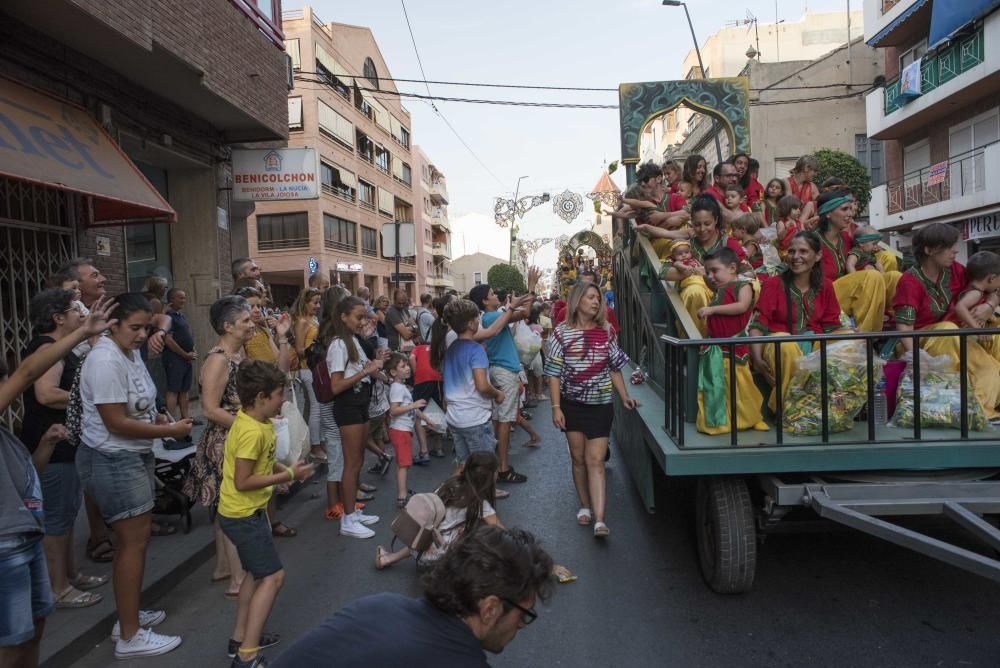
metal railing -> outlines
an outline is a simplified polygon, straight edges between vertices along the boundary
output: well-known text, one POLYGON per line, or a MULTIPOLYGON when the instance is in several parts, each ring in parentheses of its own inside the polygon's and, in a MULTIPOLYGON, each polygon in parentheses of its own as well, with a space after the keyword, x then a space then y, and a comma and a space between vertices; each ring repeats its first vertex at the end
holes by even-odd
POLYGON ((328 250, 338 250, 353 253, 357 253, 358 248, 356 243, 345 243, 328 239, 324 239, 324 247, 328 250))
POLYGON ((967 195, 986 188, 986 180, 990 175, 986 174, 986 149, 1000 144, 999 140, 949 157, 944 173, 939 181, 932 185, 927 184, 934 168, 940 168, 940 163, 916 170, 886 183, 887 203, 887 210, 889 214, 905 211, 967 195))
POLYGON ((305 248, 309 248, 309 237, 301 238, 290 238, 267 240, 262 240, 258 239, 257 245, 259 251, 267 251, 293 249, 305 248))
MULTIPOLYGON (((913 380, 913 426, 910 434, 899 438, 879 441, 875 421, 875 378, 876 340, 911 338, 914 351, 918 350, 921 339, 945 336, 959 337, 959 363, 960 405, 966 407, 970 398, 968 372, 968 337, 1000 334, 1000 329, 961 329, 932 331, 852 333, 756 336, 719 339, 682 339, 670 336, 661 337, 666 346, 664 398, 665 416, 665 430, 678 447, 685 447, 687 424, 694 422, 697 408, 691 411, 691 378, 697 378, 699 361, 697 353, 702 346, 717 345, 734 361, 736 347, 760 344, 774 347, 775 410, 774 415, 775 432, 753 431, 753 445, 793 446, 798 444, 785 442, 781 347, 783 343, 817 343, 820 356, 820 442, 825 445, 834 442, 839 444, 894 443, 920 441, 925 443, 954 441, 955 438, 923 438, 921 407, 921 355, 914 355, 911 363, 913 380), (866 362, 866 400, 867 430, 863 439, 830 439, 830 386, 827 354, 829 344, 843 341, 864 341, 866 362), (760 437, 774 432, 774 443, 763 443, 760 437)), ((959 436, 962 441, 997 442, 997 433, 986 430, 983 437, 970 437, 969 410, 960 410, 959 436)), ((736 392, 736 364, 730 362, 728 382, 729 424, 738 426, 736 392)), ((740 430, 730 428, 729 437, 731 447, 740 446, 740 430)), ((747 438, 743 445, 751 445, 747 438)))
POLYGON ((322 187, 323 192, 330 195, 351 203, 354 203, 355 197, 352 190, 345 191, 328 184, 324 183, 322 187))

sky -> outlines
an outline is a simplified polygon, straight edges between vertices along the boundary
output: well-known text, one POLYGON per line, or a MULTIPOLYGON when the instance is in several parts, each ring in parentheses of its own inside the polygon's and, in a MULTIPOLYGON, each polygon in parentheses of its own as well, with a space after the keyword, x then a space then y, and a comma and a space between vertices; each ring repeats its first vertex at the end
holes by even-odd
MULTIPOLYGON (((472 2, 453 0, 404 0, 427 80, 616 88, 620 83, 681 79, 682 62, 693 45, 682 7, 663 7, 658 0, 509 0, 505 2, 472 2)), ((597 182, 605 164, 619 159, 619 117, 616 109, 589 110, 513 107, 440 101, 434 102, 447 124, 426 101, 403 99, 411 114, 413 139, 448 178, 453 258, 478 251, 507 258, 510 230, 498 227, 493 220, 494 197, 511 198, 521 175, 520 196, 571 190, 585 196, 597 182)), ((285 10, 310 4, 322 20, 370 27, 393 78, 422 79, 400 0, 312 1, 283 0, 285 10)), ((862 0, 717 0, 689 0, 688 7, 700 44, 710 34, 751 12, 763 23, 774 22, 775 15, 788 22, 798 21, 805 11, 841 11, 862 9, 862 0)), ((617 104, 617 92, 538 91, 429 84, 432 95, 526 101, 617 104)), ((569 225, 555 215, 549 203, 535 208, 521 220, 519 238, 552 238, 589 228, 595 214, 585 198, 583 213, 569 225)), ((547 268, 556 262, 553 243, 537 252, 534 263, 547 268)), ((396 83, 400 91, 427 94, 424 84, 396 83)), ((623 187, 624 169, 612 176, 623 187)))

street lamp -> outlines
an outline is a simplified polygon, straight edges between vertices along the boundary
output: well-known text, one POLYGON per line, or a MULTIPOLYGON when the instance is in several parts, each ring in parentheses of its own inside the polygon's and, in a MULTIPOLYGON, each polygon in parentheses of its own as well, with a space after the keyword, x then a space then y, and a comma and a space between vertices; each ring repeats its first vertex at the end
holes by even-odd
POLYGON ((518 217, 523 218, 526 212, 535 207, 550 200, 550 196, 547 192, 540 195, 531 195, 518 198, 520 182, 529 176, 520 176, 514 192, 514 198, 510 200, 502 198, 495 198, 495 223, 502 228, 511 224, 510 249, 509 255, 511 264, 514 264, 517 257, 517 246, 516 241, 518 229, 516 224, 518 217))
MULTIPOLYGON (((680 6, 684 8, 685 13, 694 45, 702 78, 706 78, 706 74, 701 55, 697 39, 686 3, 679 0, 662 0, 662 5, 674 7, 680 6)), ((710 116, 712 123, 712 130, 716 146, 718 163, 722 163, 723 159, 715 116, 710 116)))

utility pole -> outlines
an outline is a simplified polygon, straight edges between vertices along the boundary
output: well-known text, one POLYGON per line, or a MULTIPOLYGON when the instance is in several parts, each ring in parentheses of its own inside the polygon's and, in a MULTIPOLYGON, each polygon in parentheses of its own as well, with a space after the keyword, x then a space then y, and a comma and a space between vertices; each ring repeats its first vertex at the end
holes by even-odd
POLYGON ((400 271, 401 267, 400 242, 400 221, 395 217, 394 222, 395 252, 395 288, 400 289, 400 271))

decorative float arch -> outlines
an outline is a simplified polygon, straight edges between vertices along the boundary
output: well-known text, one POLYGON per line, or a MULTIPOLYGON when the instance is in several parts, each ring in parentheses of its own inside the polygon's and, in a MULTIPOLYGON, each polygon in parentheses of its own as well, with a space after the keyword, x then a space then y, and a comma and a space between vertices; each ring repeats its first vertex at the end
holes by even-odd
POLYGON ((732 153, 750 153, 749 105, 749 92, 748 79, 744 77, 725 78, 635 83, 627 83, 619 85, 622 161, 626 166, 628 184, 635 182, 636 165, 640 160, 640 140, 643 129, 655 118, 683 105, 715 118, 722 126, 729 136, 732 153))
POLYGON ((578 249, 584 246, 590 246, 596 251, 599 257, 611 258, 612 250, 607 241, 591 230, 583 230, 572 236, 559 250, 560 256, 570 256, 575 255, 578 249))

